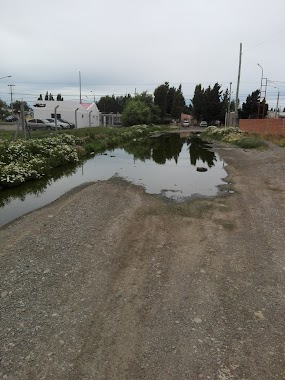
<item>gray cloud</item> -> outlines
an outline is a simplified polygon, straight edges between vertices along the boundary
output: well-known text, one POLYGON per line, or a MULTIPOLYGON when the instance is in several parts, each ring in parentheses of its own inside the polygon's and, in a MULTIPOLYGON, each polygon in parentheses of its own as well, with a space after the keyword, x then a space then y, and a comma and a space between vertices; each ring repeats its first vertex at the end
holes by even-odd
POLYGON ((78 70, 82 75, 82 91, 88 96, 91 90, 98 96, 106 94, 121 94, 137 92, 145 90, 152 92, 157 85, 166 81, 178 86, 181 82, 185 98, 192 98, 196 83, 201 83, 206 87, 219 81, 225 90, 233 81, 233 93, 235 93, 238 66, 239 42, 243 43, 243 55, 240 94, 240 99, 244 102, 246 95, 260 87, 261 70, 257 65, 258 61, 263 67, 265 76, 274 82, 268 89, 268 99, 274 107, 277 91, 273 86, 279 86, 281 92, 280 101, 281 108, 285 107, 284 51, 282 44, 285 35, 284 20, 285 0, 273 0, 269 3, 264 0, 239 1, 227 0, 179 0, 175 2, 168 0, 146 0, 142 2, 135 0, 108 1, 88 0, 80 3, 68 0, 51 0, 43 4, 33 0, 24 3, 18 0, 1 4, 1 69, 0 76, 12 75, 11 79, 0 80, 0 97, 5 100, 9 100, 9 88, 7 84, 14 83, 15 98, 31 101, 39 94, 47 90, 55 93, 60 92, 68 99, 78 95, 78 70))

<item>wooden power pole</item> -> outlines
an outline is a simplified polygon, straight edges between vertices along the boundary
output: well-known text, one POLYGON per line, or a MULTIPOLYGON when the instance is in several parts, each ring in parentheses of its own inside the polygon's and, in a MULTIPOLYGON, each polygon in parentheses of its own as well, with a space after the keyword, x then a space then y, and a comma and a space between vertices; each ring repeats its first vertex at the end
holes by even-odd
POLYGON ((240 47, 239 62, 238 78, 237 83, 236 95, 235 106, 235 115, 234 126, 237 127, 238 112, 238 108, 239 92, 240 79, 241 67, 242 49, 242 43, 240 43, 240 47))

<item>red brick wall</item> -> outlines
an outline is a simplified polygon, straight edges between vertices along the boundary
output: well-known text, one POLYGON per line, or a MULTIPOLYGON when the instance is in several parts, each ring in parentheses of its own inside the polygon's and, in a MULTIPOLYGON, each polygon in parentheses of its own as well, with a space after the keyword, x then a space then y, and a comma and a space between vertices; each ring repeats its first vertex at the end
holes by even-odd
POLYGON ((262 135, 274 135, 285 136, 285 120, 283 119, 240 119, 239 122, 239 128, 243 131, 245 131, 262 135))

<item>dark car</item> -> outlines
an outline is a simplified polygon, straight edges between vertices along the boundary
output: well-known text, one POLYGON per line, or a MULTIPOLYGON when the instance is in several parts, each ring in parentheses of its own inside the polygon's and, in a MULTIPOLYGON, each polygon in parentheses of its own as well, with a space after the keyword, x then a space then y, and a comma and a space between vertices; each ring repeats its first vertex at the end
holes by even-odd
POLYGON ((9 122, 13 122, 18 121, 18 117, 13 115, 9 115, 11 116, 7 116, 5 119, 5 121, 9 122))
POLYGON ((69 124, 70 127, 68 128, 73 129, 75 128, 75 124, 72 123, 64 119, 60 118, 56 119, 59 120, 61 122, 69 124))
MULTIPOLYGON (((70 129, 70 127, 69 123, 61 121, 63 120, 58 118, 57 119, 57 126, 62 128, 63 129, 70 129)), ((53 123, 55 123, 55 119, 54 118, 51 118, 47 119, 47 120, 53 123)))

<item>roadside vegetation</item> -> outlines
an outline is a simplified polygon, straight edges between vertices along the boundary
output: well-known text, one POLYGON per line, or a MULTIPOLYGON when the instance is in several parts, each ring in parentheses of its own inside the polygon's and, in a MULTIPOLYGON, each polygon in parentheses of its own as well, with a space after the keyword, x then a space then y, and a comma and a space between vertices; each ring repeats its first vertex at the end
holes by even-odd
POLYGON ((226 143, 232 144, 240 147, 246 149, 261 148, 265 148, 267 145, 265 140, 259 136, 253 135, 243 132, 238 129, 233 127, 224 128, 220 128, 213 126, 209 126, 202 134, 203 138, 208 138, 226 143))
POLYGON ((160 126, 151 126, 142 125, 129 128, 87 128, 75 130, 71 130, 66 133, 59 133, 56 135, 50 132, 42 131, 33 132, 33 138, 28 140, 21 140, 13 141, 12 136, 5 131, 1 131, 0 136, 0 188, 14 187, 18 186, 27 181, 41 178, 50 174, 53 169, 68 164, 76 163, 91 154, 95 154, 115 147, 119 144, 126 143, 131 140, 145 138, 152 132, 161 130, 160 126))

